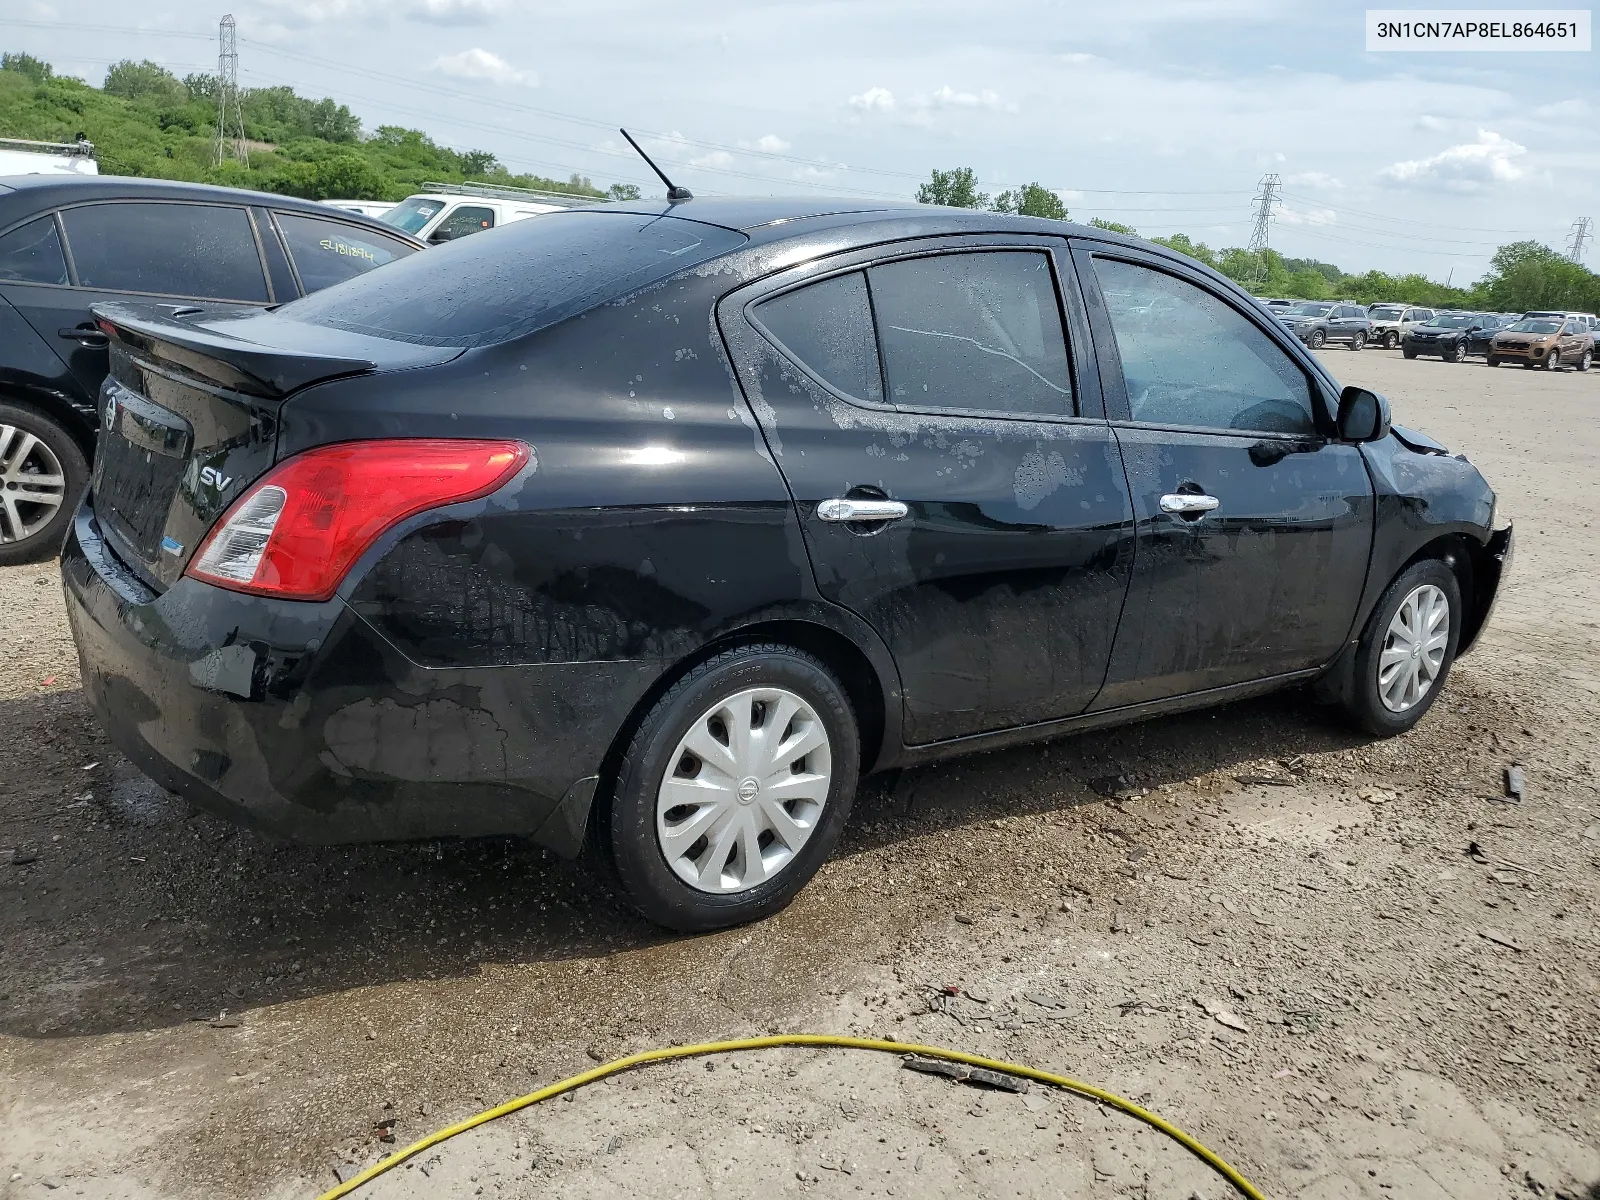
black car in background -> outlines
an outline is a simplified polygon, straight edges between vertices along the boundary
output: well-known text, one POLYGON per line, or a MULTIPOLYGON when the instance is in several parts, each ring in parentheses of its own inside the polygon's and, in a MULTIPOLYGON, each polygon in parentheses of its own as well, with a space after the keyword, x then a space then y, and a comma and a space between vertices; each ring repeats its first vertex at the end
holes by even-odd
POLYGON ((1465 353, 1469 356, 1487 356, 1494 336, 1515 322, 1516 318, 1511 316, 1489 313, 1483 313, 1469 330, 1465 346, 1465 353))
POLYGON ((202 185, 134 178, 38 175, 0 178, 0 566, 55 553, 88 476, 96 429, 96 397, 107 370, 107 335, 94 324, 90 308, 95 302, 134 297, 169 299, 175 308, 226 303, 257 309, 294 299, 411 253, 423 244, 373 220, 309 201, 202 185))
POLYGON ((924 206, 725 199, 611 204, 540 217, 444 246, 270 312, 178 311, 125 303, 96 306, 113 346, 95 476, 61 560, 86 697, 119 746, 160 783, 238 820, 316 842, 518 833, 568 856, 593 842, 647 918, 677 929, 708 929, 773 913, 800 889, 837 844, 860 774, 1222 702, 1304 681, 1380 736, 1414 726, 1485 624, 1512 541, 1481 474, 1427 438, 1391 426, 1382 396, 1344 388, 1248 294, 1192 259, 1131 238, 1057 221, 924 206))
POLYGON ((1357 305, 1342 302, 1302 301, 1276 312, 1283 325, 1310 348, 1317 349, 1327 343, 1343 344, 1356 351, 1363 349, 1370 337, 1371 323, 1363 309, 1357 305))
POLYGON ((1470 354, 1487 354, 1489 341, 1504 327, 1501 318, 1485 314, 1454 312, 1446 312, 1437 315, 1427 322, 1410 327, 1402 336, 1401 347, 1404 358, 1411 359, 1421 356, 1435 356, 1452 363, 1461 361, 1470 354))

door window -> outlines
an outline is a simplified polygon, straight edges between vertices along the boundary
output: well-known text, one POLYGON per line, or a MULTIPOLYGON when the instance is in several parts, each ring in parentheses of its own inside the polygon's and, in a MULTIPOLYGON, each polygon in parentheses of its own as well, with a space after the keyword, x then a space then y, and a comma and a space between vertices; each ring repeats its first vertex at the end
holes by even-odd
POLYGON ((1315 426, 1309 380, 1299 366, 1260 329, 1220 298, 1182 279, 1142 266, 1097 256, 1095 269, 1117 341, 1132 419, 1136 422, 1235 431, 1313 435, 1315 426))
POLYGON ((1062 320, 1048 254, 1034 251, 972 251, 891 262, 869 268, 868 277, 889 398, 899 408, 990 412, 1011 415, 1069 416, 1075 412, 1062 320))
POLYGON ((28 223, 0 238, 0 280, 7 281, 64 285, 68 283, 66 265, 54 219, 48 215, 28 223))
POLYGON ((263 303, 268 299, 265 276, 249 219, 243 207, 181 203, 132 202, 95 204, 64 210, 62 215, 81 287, 263 303))
POLYGON ((279 212, 276 217, 306 292, 316 291, 413 253, 414 247, 398 240, 341 222, 299 214, 279 212))
POLYGON ((436 242, 448 241, 492 228, 495 223, 495 214, 491 208, 476 206, 461 206, 446 215, 428 240, 436 242))
POLYGON ((865 275, 859 271, 810 284, 761 303, 755 310, 756 321, 796 361, 837 391, 853 398, 882 402, 881 372, 865 275))

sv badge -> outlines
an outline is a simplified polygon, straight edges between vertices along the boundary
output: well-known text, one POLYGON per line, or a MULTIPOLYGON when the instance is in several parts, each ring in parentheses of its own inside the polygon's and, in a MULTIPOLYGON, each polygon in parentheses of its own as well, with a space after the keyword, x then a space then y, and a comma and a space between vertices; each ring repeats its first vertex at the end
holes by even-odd
POLYGON ((199 476, 201 484, 212 488, 219 493, 225 490, 232 483, 232 477, 225 476, 215 467, 208 466, 201 469, 199 476))

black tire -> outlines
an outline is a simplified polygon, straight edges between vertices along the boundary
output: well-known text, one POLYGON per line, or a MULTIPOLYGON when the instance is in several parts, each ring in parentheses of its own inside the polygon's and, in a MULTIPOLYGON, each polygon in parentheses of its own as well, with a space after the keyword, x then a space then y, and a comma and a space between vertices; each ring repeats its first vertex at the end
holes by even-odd
POLYGON ((14 502, 19 491, 25 491, 28 475, 55 475, 50 459, 59 467, 63 482, 59 505, 47 520, 48 506, 26 502, 0 504, 0 567, 52 557, 59 551, 78 502, 89 480, 89 463, 75 438, 58 422, 31 406, 0 401, 0 486, 14 502), (25 456, 20 454, 24 437, 38 439, 25 456))
POLYGON ((1367 338, 1365 332, 1357 331, 1352 337, 1350 344, 1349 349, 1353 351, 1360 351, 1364 348, 1367 338))
POLYGON ((1307 339, 1307 345, 1314 350, 1319 349, 1324 345, 1326 338, 1324 331, 1318 329, 1311 332, 1307 339))
POLYGON ((781 644, 761 644, 732 648, 693 668, 654 704, 623 754, 602 830, 623 896, 648 920, 679 932, 704 932, 761 919, 782 910, 813 876, 836 846, 855 795, 860 766, 860 736, 854 711, 845 690, 822 662, 803 651, 781 644), (771 877, 744 892, 716 893, 697 889, 676 874, 664 855, 656 830, 657 796, 682 738, 710 707, 742 690, 760 687, 780 687, 802 698, 819 719, 828 738, 831 767, 830 787, 813 831, 790 860, 771 877))
POLYGON ((1409 347, 1405 347, 1402 351, 1404 358, 1409 360, 1417 358, 1417 352, 1409 347))
POLYGON ((1395 736, 1413 728, 1441 694, 1453 665, 1465 611, 1457 578, 1448 565, 1434 558, 1413 564, 1392 582, 1373 612, 1356 647, 1352 674, 1341 700, 1346 713, 1355 724, 1370 733, 1384 737, 1395 736), (1426 692, 1409 708, 1397 713, 1384 704, 1378 685, 1378 665, 1389 627, 1404 600, 1416 589, 1425 585, 1435 585, 1448 601, 1449 631, 1441 667, 1426 692))
POLYGON ((1459 363, 1463 357, 1462 349, 1459 343, 1451 343, 1445 347, 1441 353, 1441 358, 1447 363, 1459 363))
POLYGON ((1486 357, 1486 366, 1497 368, 1501 365, 1502 361, 1500 358, 1491 354, 1486 357))
POLYGON ((1386 333, 1383 340, 1384 349, 1393 350, 1399 346, 1399 334, 1395 331, 1391 330, 1386 333))

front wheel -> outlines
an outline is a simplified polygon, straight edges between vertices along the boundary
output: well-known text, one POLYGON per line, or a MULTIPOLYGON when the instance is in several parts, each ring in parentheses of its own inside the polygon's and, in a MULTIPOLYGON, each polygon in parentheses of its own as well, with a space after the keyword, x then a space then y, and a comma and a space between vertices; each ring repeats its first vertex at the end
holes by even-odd
POLYGON ((63 426, 31 407, 0 402, 0 567, 54 556, 60 549, 76 503, 88 484, 89 465, 78 443, 63 426))
POLYGON ((612 794, 606 832, 618 879, 626 896, 646 919, 680 932, 702 932, 760 919, 781 910, 814 875, 836 845, 856 790, 860 751, 858 725, 847 694, 823 662, 799 650, 776 643, 733 648, 693 668, 653 705, 625 752, 612 794))
POLYGON ((1559 368, 1561 355, 1559 349, 1553 348, 1547 355, 1541 365, 1545 370, 1554 371, 1559 368))
POLYGON ((1462 347, 1457 343, 1452 343, 1444 348, 1441 354, 1442 359, 1448 363, 1459 363, 1463 356, 1462 347))
POLYGON ((1320 330, 1315 330, 1308 336, 1307 341, 1308 346, 1314 350, 1319 349, 1324 345, 1326 338, 1324 331, 1320 330))
POLYGON ((1409 360, 1417 358, 1417 352, 1410 347, 1406 347, 1402 351, 1404 358, 1409 360))
POLYGON ((1486 357, 1486 366, 1498 368, 1501 365, 1502 361, 1499 357, 1491 354, 1486 357))
POLYGON ((1383 345, 1385 349, 1392 350, 1397 348, 1399 344, 1399 336, 1397 332, 1391 330, 1385 334, 1383 341, 1383 345))
POLYGON ((1366 343, 1367 337, 1364 332, 1358 331, 1353 335, 1349 348, 1353 351, 1361 351, 1364 347, 1366 343))
POLYGON ((1412 565, 1391 584, 1370 617, 1356 651, 1353 682, 1343 702, 1347 713, 1356 724, 1378 736, 1391 736, 1405 732, 1417 724, 1444 687, 1456 653, 1463 609, 1459 584, 1453 571, 1444 562, 1432 558, 1412 565))
POLYGON ((1576 369, 1580 372, 1586 372, 1591 368, 1593 357, 1593 351, 1586 348, 1576 366, 1576 369))

